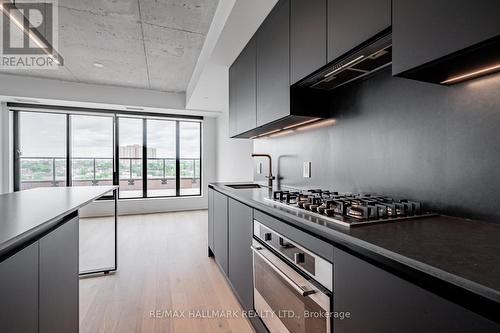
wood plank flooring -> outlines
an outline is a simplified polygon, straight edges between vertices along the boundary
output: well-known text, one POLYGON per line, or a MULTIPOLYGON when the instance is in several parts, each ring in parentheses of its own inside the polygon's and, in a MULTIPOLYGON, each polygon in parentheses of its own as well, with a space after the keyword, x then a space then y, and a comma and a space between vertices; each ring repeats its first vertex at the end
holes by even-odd
POLYGON ((117 332, 121 333, 136 332, 235 332, 239 333, 254 332, 247 319, 241 317, 197 318, 189 318, 189 312, 204 311, 241 310, 240 306, 213 259, 207 257, 207 211, 182 212, 128 216, 120 217, 118 224, 118 272, 112 275, 80 279, 80 332, 117 332), (179 316, 184 309, 186 318, 168 318, 164 312, 157 319, 151 316, 152 311, 167 311, 176 309, 179 316))

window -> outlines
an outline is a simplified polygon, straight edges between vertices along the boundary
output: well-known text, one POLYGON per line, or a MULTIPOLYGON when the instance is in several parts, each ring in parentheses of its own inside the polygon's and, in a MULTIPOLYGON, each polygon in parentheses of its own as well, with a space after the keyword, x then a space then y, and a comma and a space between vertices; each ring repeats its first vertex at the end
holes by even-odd
POLYGON ((147 197, 170 196, 176 196, 176 121, 157 120, 147 119, 147 126, 147 197))
POLYGON ((19 117, 20 124, 18 133, 19 141, 18 153, 20 172, 20 190, 28 189, 38 187, 66 186, 66 116, 59 114, 44 114, 28 112, 20 112, 19 117))
POLYGON ((134 198, 143 197, 143 159, 143 119, 135 118, 128 118, 120 117, 118 121, 119 127, 119 186, 119 198, 134 198))
POLYGON ((96 116, 70 115, 71 129, 71 154, 72 186, 113 185, 113 117, 108 117, 96 116))
POLYGON ((180 140, 180 195, 197 195, 201 194, 200 174, 201 148, 201 124, 196 122, 179 122, 180 140))
POLYGON ((90 111, 83 114, 70 111, 37 112, 30 110, 14 111, 15 129, 14 147, 17 152, 14 167, 15 190, 19 190, 45 186, 82 186, 119 185, 119 199, 186 196, 194 196, 201 195, 201 120, 176 119, 165 117, 146 117, 138 113, 125 114, 110 112, 103 114, 90 111))

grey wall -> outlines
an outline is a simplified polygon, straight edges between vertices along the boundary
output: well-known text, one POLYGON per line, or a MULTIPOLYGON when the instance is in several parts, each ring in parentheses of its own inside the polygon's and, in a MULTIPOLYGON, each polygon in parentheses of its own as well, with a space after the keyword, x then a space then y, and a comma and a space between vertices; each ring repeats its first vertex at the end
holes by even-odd
MULTIPOLYGON (((279 173, 281 184, 302 188, 319 187, 341 191, 372 192, 389 195, 399 198, 405 197, 423 201, 429 209, 448 214, 500 222, 500 75, 494 75, 454 86, 447 87, 391 77, 390 68, 369 79, 346 86, 332 92, 331 116, 338 120, 333 126, 275 138, 254 140, 254 151, 272 153, 274 173, 279 173), (312 161, 312 177, 308 179, 302 178, 302 164, 306 161, 312 161)), ((261 175, 253 174, 256 181, 263 180, 261 175)))

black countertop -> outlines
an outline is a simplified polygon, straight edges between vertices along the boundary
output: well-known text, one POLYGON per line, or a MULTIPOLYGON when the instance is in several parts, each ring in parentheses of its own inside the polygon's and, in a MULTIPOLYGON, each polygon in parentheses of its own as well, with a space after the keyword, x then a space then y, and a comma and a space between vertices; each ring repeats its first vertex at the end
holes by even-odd
POLYGON ((500 304, 500 224, 490 223, 446 216, 435 216, 354 227, 349 228, 276 204, 263 199, 270 196, 269 188, 253 189, 235 189, 225 186, 231 183, 211 183, 210 187, 241 202, 339 246, 347 247, 352 250, 371 254, 407 267, 456 286, 500 304))
POLYGON ((75 211, 116 188, 115 186, 92 186, 88 187, 65 187, 39 188, 4 194, 0 195, 0 258, 18 248, 22 248, 26 242, 31 242, 38 238, 57 224, 61 218, 75 211))

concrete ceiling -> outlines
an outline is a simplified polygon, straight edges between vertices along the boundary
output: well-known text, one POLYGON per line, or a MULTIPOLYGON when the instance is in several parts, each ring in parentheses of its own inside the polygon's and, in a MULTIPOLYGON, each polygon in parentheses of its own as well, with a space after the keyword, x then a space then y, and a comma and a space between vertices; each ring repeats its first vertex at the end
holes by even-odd
POLYGON ((58 51, 64 58, 64 66, 56 70, 42 70, 4 71, 5 73, 96 84, 102 84, 174 92, 185 92, 197 61, 219 0, 59 0, 59 40, 58 51), (92 65, 96 62, 103 64, 104 68, 98 68, 92 65))

